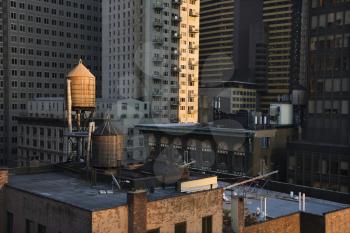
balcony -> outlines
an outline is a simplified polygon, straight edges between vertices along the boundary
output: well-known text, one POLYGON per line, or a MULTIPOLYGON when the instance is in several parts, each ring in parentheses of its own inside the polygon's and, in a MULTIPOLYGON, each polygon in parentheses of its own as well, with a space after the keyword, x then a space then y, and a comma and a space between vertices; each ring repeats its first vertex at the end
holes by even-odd
POLYGON ((152 92, 152 96, 156 96, 156 97, 160 96, 164 96, 163 95, 162 91, 158 89, 154 89, 153 94, 152 92))
POLYGON ((189 11, 189 16, 194 17, 199 17, 199 13, 192 9, 189 11))
POLYGON ((191 66, 197 66, 198 65, 198 61, 190 60, 189 59, 188 65, 191 66))
POLYGON ((153 39, 153 43, 158 44, 163 44, 164 42, 162 37, 156 37, 153 39))
POLYGON ((153 80, 158 81, 162 79, 162 76, 159 74, 153 74, 152 76, 153 80))
POLYGON ((163 22, 161 20, 157 19, 155 19, 154 23, 153 21, 153 26, 156 28, 162 28, 163 26, 163 22))
POLYGON ((177 23, 181 22, 182 18, 177 15, 175 15, 172 17, 172 21, 176 23, 177 23))
POLYGON ((181 72, 181 70, 178 66, 174 65, 172 67, 172 72, 176 72, 177 73, 181 72))
POLYGON ((172 0, 172 4, 175 5, 179 5, 183 2, 180 0, 172 0))
POLYGON ((177 106, 179 105, 179 101, 177 100, 171 100, 170 103, 170 105, 177 106))
POLYGON ((199 31, 196 27, 192 26, 189 28, 189 32, 192 33, 198 33, 199 31))
POLYGON ((198 46, 192 43, 189 44, 189 49, 195 50, 198 49, 198 46))
POLYGON ((156 63, 160 63, 163 62, 163 57, 158 56, 154 56, 152 59, 152 61, 156 63))
POLYGON ((177 56, 179 56, 179 51, 177 49, 173 49, 175 50, 172 50, 172 55, 177 56))
POLYGON ((164 8, 163 3, 163 2, 158 0, 153 3, 153 8, 156 10, 162 10, 164 8))
POLYGON ((172 34, 172 38, 175 39, 180 39, 181 37, 179 33, 177 32, 173 32, 172 34))

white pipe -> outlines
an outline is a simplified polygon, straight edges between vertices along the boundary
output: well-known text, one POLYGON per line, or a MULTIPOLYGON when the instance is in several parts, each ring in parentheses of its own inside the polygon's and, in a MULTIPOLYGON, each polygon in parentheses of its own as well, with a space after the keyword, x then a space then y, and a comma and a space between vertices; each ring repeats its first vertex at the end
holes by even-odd
POLYGON ((72 131, 72 105, 71 88, 71 82, 68 78, 67 81, 67 115, 68 129, 71 134, 72 131))
POLYGON ((299 206, 299 211, 303 210, 302 209, 302 195, 300 191, 298 196, 299 206))
POLYGON ((94 133, 95 127, 95 122, 91 122, 89 123, 88 136, 88 143, 87 147, 86 164, 87 168, 91 167, 90 166, 91 151, 91 147, 92 143, 91 142, 91 136, 93 131, 94 133))
POLYGON ((264 214, 265 212, 264 217, 266 221, 267 215, 267 199, 265 196, 264 201, 264 214))
POLYGON ((306 205, 306 202, 305 204, 306 200, 306 196, 304 192, 303 194, 303 198, 302 196, 303 204, 303 211, 305 212, 306 207, 305 209, 306 205))

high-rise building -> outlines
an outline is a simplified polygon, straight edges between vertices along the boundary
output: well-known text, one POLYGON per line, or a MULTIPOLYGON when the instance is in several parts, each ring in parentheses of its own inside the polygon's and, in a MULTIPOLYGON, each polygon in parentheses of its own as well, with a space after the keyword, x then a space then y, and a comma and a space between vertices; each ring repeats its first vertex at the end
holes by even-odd
POLYGON ((103 63, 103 90, 104 98, 137 98, 151 103, 150 116, 158 119, 162 122, 197 122, 198 114, 198 74, 199 16, 199 0, 190 0, 184 1, 178 0, 116 1, 103 1, 103 47, 102 51, 103 63))
MULTIPOLYGON (((17 128, 16 117, 25 111, 28 100, 39 97, 59 97, 64 95, 66 82, 65 78, 66 74, 79 59, 83 59, 85 64, 90 68, 97 78, 97 84, 101 83, 101 2, 94 0, 83 1, 79 0, 45 0, 41 1, 33 0, 19 1, 5 0, 0 2, 0 48, 1 64, 0 85, 0 166, 16 159, 17 151, 17 128)), ((100 93, 99 87, 96 93, 100 93)))
MULTIPOLYGON (((216 99, 219 97, 227 96, 226 90, 222 89, 226 84, 238 82, 251 83, 257 91, 256 99, 256 103, 248 103, 248 109, 260 110, 260 97, 262 92, 266 90, 266 76, 267 58, 266 37, 265 28, 263 22, 263 2, 254 0, 224 0, 220 1, 212 0, 201 0, 200 35, 200 88, 201 96, 208 95, 208 103, 214 102, 213 95, 216 99), (216 92, 209 92, 204 88, 210 86, 212 91, 216 85, 216 92)), ((235 107, 232 107, 234 112, 240 110, 241 103, 233 100, 235 107)))
POLYGON ((234 46, 234 23, 235 11, 234 4, 235 0, 226 0, 222 1, 210 0, 201 0, 201 4, 200 8, 201 13, 200 22, 200 82, 213 80, 218 81, 223 79, 227 81, 231 78, 233 72, 234 64, 233 52, 234 46))
POLYGON ((304 47, 308 48, 306 55, 308 68, 306 73, 308 82, 307 88, 308 104, 306 111, 305 129, 301 140, 291 143, 289 151, 288 168, 288 178, 289 182, 345 192, 350 192, 350 116, 350 5, 350 1, 310 0, 305 21, 308 31, 308 36, 304 47))
POLYGON ((257 82, 263 86, 265 80, 266 58, 266 48, 262 12, 262 1, 250 0, 226 0, 222 1, 210 0, 202 0, 201 5, 200 32, 200 82, 227 81, 234 81, 257 82))
POLYGON ((299 75, 300 46, 301 24, 301 10, 302 0, 263 0, 263 19, 267 35, 267 92, 262 99, 262 108, 267 110, 271 103, 280 102, 289 102, 291 91, 298 83, 299 75))

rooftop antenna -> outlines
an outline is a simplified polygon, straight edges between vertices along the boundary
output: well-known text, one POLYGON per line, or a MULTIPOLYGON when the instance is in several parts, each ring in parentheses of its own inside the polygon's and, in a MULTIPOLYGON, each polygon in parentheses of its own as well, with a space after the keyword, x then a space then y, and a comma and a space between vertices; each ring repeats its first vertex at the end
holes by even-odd
POLYGON ((121 187, 119 183, 113 174, 111 174, 113 183, 117 186, 120 191, 121 189, 121 187))
POLYGON ((275 171, 261 175, 254 178, 249 179, 241 182, 237 183, 224 187, 224 190, 232 190, 232 188, 233 188, 244 185, 245 184, 250 183, 254 181, 263 179, 278 173, 278 170, 275 171))

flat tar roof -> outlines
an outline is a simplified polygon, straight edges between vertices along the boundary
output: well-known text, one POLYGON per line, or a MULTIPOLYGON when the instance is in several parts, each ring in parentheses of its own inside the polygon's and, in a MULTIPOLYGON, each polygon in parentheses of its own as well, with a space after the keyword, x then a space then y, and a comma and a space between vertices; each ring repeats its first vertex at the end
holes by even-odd
MULTIPOLYGON (((55 172, 49 172, 47 173, 25 175, 20 175, 10 176, 8 186, 15 189, 43 197, 89 211, 96 211, 106 209, 115 208, 127 204, 127 192, 116 191, 111 194, 99 194, 99 190, 113 190, 111 185, 98 186, 94 187, 90 185, 90 183, 77 177, 75 177, 67 173, 55 172)), ((163 189, 160 188, 156 189, 154 193, 148 194, 148 200, 153 202, 157 200, 186 194, 176 191, 174 187, 163 189)))
MULTIPOLYGON (((245 196, 245 205, 250 213, 256 213, 257 208, 260 208, 261 203, 260 198, 263 197, 267 197, 267 216, 271 218, 276 218, 298 212, 299 210, 299 204, 298 200, 290 198, 290 195, 284 193, 276 192, 260 188, 254 188, 246 186, 239 186, 234 192, 240 196, 245 196)), ((305 212, 321 216, 326 213, 346 208, 350 208, 350 205, 343 204, 310 197, 306 196, 306 205, 305 212)), ((231 198, 231 191, 226 191, 225 193, 227 197, 231 198)), ((231 208, 229 203, 225 203, 225 209, 229 209, 231 208)), ((294 196, 299 194, 298 193, 294 193, 294 196)))

